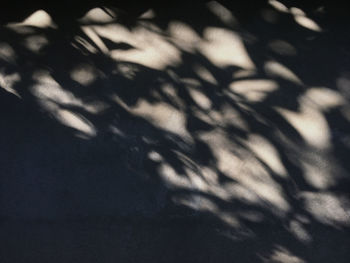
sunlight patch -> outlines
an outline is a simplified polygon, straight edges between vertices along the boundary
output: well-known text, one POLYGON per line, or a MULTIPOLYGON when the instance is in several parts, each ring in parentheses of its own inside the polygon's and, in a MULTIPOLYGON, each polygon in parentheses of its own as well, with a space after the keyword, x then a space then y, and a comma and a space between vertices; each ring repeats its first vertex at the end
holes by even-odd
POLYGON ((244 98, 249 101, 256 102, 263 101, 264 99, 268 94, 269 93, 278 89, 278 85, 275 81, 269 80, 260 79, 256 79, 254 80, 241 80, 232 82, 229 87, 230 90, 235 93, 238 94, 244 98))
POLYGON ((294 20, 301 26, 305 28, 313 31, 320 32, 322 31, 321 27, 314 21, 306 16, 306 14, 300 9, 295 7, 291 7, 293 8, 290 8, 290 12, 293 16, 294 14, 294 20))
POLYGON ((309 18, 305 16, 297 15, 295 17, 295 21, 300 25, 303 27, 313 31, 320 32, 322 31, 321 27, 315 22, 309 18))
POLYGON ((74 39, 73 43, 72 41, 72 46, 76 48, 81 50, 83 52, 81 53, 86 53, 84 49, 87 49, 85 50, 89 52, 88 53, 96 54, 98 51, 99 50, 95 47, 85 39, 79 36, 75 36, 74 39), (83 47, 83 49, 80 48, 83 47))
POLYGON ((276 0, 269 0, 268 3, 277 10, 284 13, 288 13, 289 11, 287 7, 283 4, 280 2, 276 0))
POLYGON ((156 14, 154 10, 152 9, 150 9, 148 10, 142 14, 139 18, 142 19, 152 19, 156 17, 156 14))
POLYGON ((67 126, 75 129, 81 132, 85 135, 87 135, 91 137, 96 136, 96 131, 95 127, 91 123, 81 116, 77 114, 67 110, 63 110, 59 109, 56 113, 55 117, 63 124, 67 126))
POLYGON ((299 8, 295 7, 292 7, 289 9, 291 14, 295 16, 306 16, 305 12, 303 11, 299 8))
POLYGON ((294 73, 289 69, 285 66, 275 61, 269 61, 265 63, 264 68, 265 72, 270 75, 280 77, 284 79, 288 80, 297 84, 302 84, 302 81, 297 77, 295 73, 294 73))
POLYGON ((148 153, 148 158, 153 161, 158 162, 160 162, 164 160, 162 156, 157 152, 156 151, 152 151, 148 153))
POLYGON ((318 108, 325 111, 330 109, 344 105, 346 102, 343 97, 340 93, 331 89, 324 87, 312 87, 307 90, 304 96, 306 98, 309 100, 318 108))
POLYGON ((213 75, 208 69, 201 65, 198 64, 194 66, 194 70, 196 74, 204 80, 214 85, 218 85, 218 83, 214 76, 213 75))
POLYGON ((50 76, 49 72, 43 71, 38 71, 33 73, 33 79, 38 83, 31 87, 31 91, 33 95, 37 98, 40 104, 47 110, 52 113, 56 111, 59 107, 59 105, 64 106, 75 106, 80 108, 88 112, 93 114, 97 114, 109 107, 109 105, 102 101, 91 101, 88 103, 84 103, 81 99, 76 97, 73 93, 63 88, 50 76))
MULTIPOLYGON (((128 50, 118 50, 120 49, 111 50, 110 54, 113 59, 136 63, 155 69, 162 70, 169 66, 176 66, 181 62, 181 58, 179 50, 169 43, 158 34, 148 31, 145 29, 140 27, 134 29, 133 33, 127 33, 124 35, 120 35, 117 37, 121 42, 129 43, 136 48, 128 50)), ((120 33, 116 32, 112 33, 117 35, 120 33)))
POLYGON ((249 136, 249 140, 247 144, 251 151, 255 153, 257 157, 267 165, 268 165, 271 170, 277 174, 283 177, 287 177, 287 172, 281 160, 278 152, 274 146, 268 140, 261 136, 257 134, 253 134, 249 136))
POLYGON ((61 104, 79 104, 82 102, 78 99, 70 92, 64 89, 50 76, 48 72, 42 71, 38 71, 33 74, 33 79, 39 82, 31 88, 32 92, 38 99, 45 100, 49 100, 61 104))
POLYGON ((6 90, 8 92, 13 94, 19 98, 21 98, 21 97, 18 93, 14 87, 21 79, 21 75, 20 77, 19 73, 15 73, 8 75, 4 75, 4 74, 0 72, 0 88, 2 88, 6 90))
POLYGON ((201 40, 200 36, 188 25, 182 22, 178 21, 171 21, 168 27, 168 31, 171 37, 172 37, 172 41, 182 49, 189 51, 193 51, 196 47, 196 46, 201 40))
POLYGON ((25 19, 22 23, 18 23, 21 25, 25 25, 43 28, 51 27, 53 28, 57 28, 57 26, 53 23, 52 19, 48 13, 46 11, 42 10, 38 10, 25 19))
POLYGON ((107 23, 112 22, 115 20, 116 14, 110 9, 104 7, 103 9, 101 8, 94 8, 90 10, 80 19, 78 20, 82 23, 107 23))
POLYGON ((35 35, 33 36, 29 36, 29 37, 25 39, 25 46, 30 50, 33 52, 37 53, 38 52, 42 49, 49 44, 49 43, 48 39, 44 36, 40 35, 35 35))
POLYGON ((96 74, 95 70, 91 65, 85 64, 81 64, 73 69, 70 74, 71 78, 77 82, 84 86, 87 86, 95 81, 97 77, 96 74))
POLYGON ((301 194, 301 196, 304 202, 305 209, 315 217, 319 222, 333 226, 350 226, 350 204, 349 200, 344 197, 339 197, 332 193, 328 192, 320 192, 316 193, 310 192, 305 192, 301 194))
POLYGON ((233 75, 233 78, 245 78, 252 77, 257 73, 253 70, 246 70, 242 69, 244 70, 239 70, 235 71, 232 75, 233 75))
POLYGON ((159 168, 159 173, 162 178, 165 182, 170 188, 175 187, 179 187, 183 189, 189 188, 190 190, 190 184, 188 178, 184 176, 178 175, 174 169, 167 163, 163 162, 159 168))
POLYGON ((14 49, 7 43, 3 42, 0 42, 0 59, 5 61, 8 62, 14 63, 16 58, 16 54, 14 49))
POLYGON ((327 159, 320 157, 320 161, 314 161, 313 163, 303 162, 302 163, 304 174, 305 179, 309 184, 318 189, 326 190, 328 188, 336 184, 336 180, 335 176, 332 176, 335 171, 334 170, 332 171, 333 166, 332 168, 331 162, 330 164, 327 159))
POLYGON ((272 255, 268 259, 264 259, 265 262, 282 263, 308 263, 295 255, 289 251, 285 248, 280 246, 277 246, 274 250, 272 255))
POLYGON ((101 52, 106 53, 110 52, 109 51, 107 47, 101 39, 98 33, 91 27, 86 26, 82 26, 81 28, 84 33, 85 33, 87 37, 89 37, 92 42, 99 48, 101 52))
POLYGON ((284 197, 283 194, 279 188, 277 184, 272 184, 260 182, 255 182, 254 178, 250 178, 250 180, 245 180, 243 184, 250 189, 255 192, 256 195, 263 200, 264 203, 268 202, 269 204, 273 206, 274 207, 269 207, 273 213, 277 215, 278 216, 282 216, 290 210, 290 205, 284 197))
POLYGON ((117 48, 109 50, 103 46, 103 50, 107 51, 110 57, 118 61, 123 61, 135 63, 155 69, 162 70, 169 66, 177 66, 181 61, 181 52, 163 36, 158 32, 154 32, 150 29, 140 24, 131 31, 127 28, 118 24, 112 24, 114 25, 88 27, 87 30, 95 35, 94 38, 101 38, 102 37, 116 43, 125 43, 133 48, 125 50, 117 48))
POLYGON ((304 243, 308 243, 312 242, 312 237, 305 228, 302 223, 296 220, 291 220, 291 222, 289 224, 289 229, 292 234, 299 240, 304 243))
POLYGON ((191 43, 195 43, 199 41, 200 40, 200 36, 188 25, 182 22, 178 21, 172 21, 169 23, 168 30, 171 36, 177 39, 181 40, 185 42, 191 43))
POLYGON ((240 67, 244 69, 255 69, 255 66, 244 46, 243 42, 239 36, 239 35, 229 30, 223 29, 221 28, 209 27, 204 30, 203 36, 205 40, 199 44, 199 48, 202 53, 214 64, 218 67, 232 66, 232 65, 240 67))
POLYGON ((237 183, 229 186, 227 190, 229 190, 233 198, 244 202, 247 203, 255 204, 259 203, 259 197, 250 189, 242 185, 242 184, 237 183))
POLYGON ((198 106, 202 108, 202 109, 209 110, 212 106, 212 104, 209 98, 204 94, 200 91, 196 89, 192 88, 189 88, 188 90, 192 98, 198 106))
POLYGON ((168 104, 164 103, 151 104, 145 100, 140 100, 135 107, 128 107, 129 111, 138 116, 141 116, 149 121, 155 125, 161 128, 185 137, 188 138, 190 137, 186 128, 186 117, 183 112, 180 111, 173 107, 168 104))
POLYGON ((283 13, 288 13, 294 16, 294 21, 295 19, 296 23, 305 28, 316 32, 321 32, 322 28, 314 21, 306 16, 305 12, 299 8, 295 7, 288 8, 283 4, 280 2, 276 0, 268 0, 269 4, 276 10, 283 13))
POLYGON ((350 99, 350 72, 347 72, 341 75, 344 75, 336 79, 336 81, 337 87, 345 98, 350 99))
POLYGON ((233 15, 231 11, 221 4, 216 1, 210 1, 207 5, 208 9, 215 15, 223 22, 227 25, 235 25, 238 23, 236 18, 233 15))
POLYGON ((302 105, 300 112, 294 112, 280 107, 276 107, 277 112, 278 112, 293 126, 309 145, 321 149, 326 149, 330 147, 330 131, 326 120, 322 113, 315 109, 302 105))

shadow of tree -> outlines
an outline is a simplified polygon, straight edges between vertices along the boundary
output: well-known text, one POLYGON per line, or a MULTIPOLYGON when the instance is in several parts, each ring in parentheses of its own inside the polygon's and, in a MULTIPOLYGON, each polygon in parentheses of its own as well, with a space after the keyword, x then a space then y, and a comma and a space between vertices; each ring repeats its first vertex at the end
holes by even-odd
POLYGON ((118 5, 137 14, 130 16, 110 3, 91 2, 77 12, 74 7, 64 20, 54 6, 27 9, 41 9, 23 23, 4 24, 0 30, 0 117, 2 121, 0 141, 1 232, 2 262, 74 262, 78 261, 97 262, 132 261, 187 262, 348 262, 349 226, 350 222, 349 167, 349 38, 347 28, 314 9, 306 13, 281 1, 262 1, 253 7, 250 2, 233 4, 228 1, 197 1, 186 5, 152 2, 133 9, 131 3, 118 5))

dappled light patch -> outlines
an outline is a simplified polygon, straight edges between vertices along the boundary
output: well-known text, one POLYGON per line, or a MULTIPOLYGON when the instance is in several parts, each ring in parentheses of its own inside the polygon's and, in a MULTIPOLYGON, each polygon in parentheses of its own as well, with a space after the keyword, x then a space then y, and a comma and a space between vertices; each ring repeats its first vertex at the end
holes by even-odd
MULTIPOLYGON (((279 217, 284 217, 288 213, 291 208, 287 200, 284 199, 283 193, 276 183, 268 182, 270 180, 266 178, 260 178, 260 180, 255 180, 258 179, 253 176, 245 178, 239 178, 239 182, 252 191, 257 195, 262 206, 270 210, 274 214, 279 217), (267 179, 265 183, 264 179, 267 179)), ((255 171, 251 171, 254 173, 255 171)))
MULTIPOLYGON (((120 138, 125 138, 126 136, 124 132, 120 129, 114 125, 110 125, 108 128, 108 131, 115 135, 116 135, 120 138)), ((152 159, 151 157, 150 159, 152 159)))
POLYGON ((36 84, 31 87, 31 91, 33 95, 37 98, 39 104, 44 108, 50 112, 54 113, 61 107, 76 107, 84 110, 88 112, 93 114, 97 114, 103 111, 110 106, 105 102, 96 100, 92 100, 88 102, 84 102, 82 99, 78 98, 71 92, 67 90, 62 88, 50 75, 47 71, 38 71, 33 74, 34 81, 36 79, 36 84))
MULTIPOLYGON (((268 2, 270 6, 274 8, 274 10, 275 10, 283 14, 288 14, 293 16, 296 23, 306 29, 317 32, 322 32, 322 29, 315 21, 308 17, 306 13, 301 9, 297 7, 291 7, 289 8, 285 5, 279 1, 275 0, 269 0, 268 2)), ((274 14, 271 10, 266 10, 263 14, 263 16, 267 21, 272 22, 276 22, 277 16, 278 15, 274 14)))
POLYGON ((94 28, 86 26, 82 26, 81 28, 82 30, 90 40, 101 52, 105 53, 109 52, 109 50, 105 44, 101 39, 99 35, 94 28))
POLYGON ((0 45, 0 59, 5 61, 8 62, 14 63, 16 59, 16 54, 14 50, 9 44, 5 42, 1 42, 0 45))
POLYGON ((284 263, 306 263, 306 261, 295 255, 287 249, 283 247, 279 246, 276 246, 270 257, 266 258, 264 258, 264 262, 284 263))
POLYGON ((309 18, 304 15, 298 14, 294 14, 295 21, 300 25, 305 28, 313 31, 320 32, 322 31, 321 27, 315 22, 309 18))
POLYGON ((293 112, 289 110, 280 108, 276 108, 277 111, 298 131, 309 145, 322 149, 329 147, 329 143, 330 135, 329 128, 326 121, 320 112, 311 108, 303 107, 300 112, 293 112))
POLYGON ((295 16, 306 16, 305 12, 299 8, 295 7, 292 7, 289 9, 291 14, 295 16))
POLYGON ((14 73, 10 75, 6 75, 1 72, 0 73, 0 88, 2 88, 11 93, 15 95, 20 98, 22 98, 21 97, 14 87, 16 83, 20 82, 21 81, 21 77, 18 73, 14 73))
POLYGON ((335 185, 338 178, 333 174, 337 171, 337 167, 334 163, 330 162, 328 155, 319 153, 319 156, 311 156, 305 155, 305 161, 302 161, 302 165, 304 170, 306 182, 310 184, 314 188, 323 190, 328 189, 335 185))
POLYGON ((186 118, 183 113, 165 103, 151 104, 145 101, 139 101, 137 105, 129 110, 132 112, 132 113, 143 117, 147 119, 155 125, 169 131, 173 132, 182 136, 189 137, 189 135, 185 127, 185 122, 186 118))
POLYGON ((292 234, 301 242, 307 244, 312 242, 312 238, 311 236, 300 221, 296 220, 291 220, 291 221, 289 224, 289 229, 292 234))
POLYGON ((277 83, 271 80, 261 80, 257 79, 255 80, 245 80, 235 81, 231 83, 229 87, 232 92, 239 95, 249 101, 254 102, 263 101, 266 96, 268 96, 268 93, 272 92, 278 89, 278 87, 277 83))
POLYGON ((337 87, 345 98, 349 100, 350 98, 350 72, 345 72, 347 73, 343 73, 341 77, 339 77, 336 79, 336 83, 337 87))
POLYGON ((32 89, 33 95, 35 95, 38 100, 39 105, 49 112, 51 116, 55 118, 64 125, 75 129, 85 136, 91 137, 96 135, 96 131, 93 125, 87 119, 82 117, 77 114, 63 108, 74 105, 82 108, 86 107, 86 109, 95 112, 96 108, 90 105, 85 106, 81 100, 76 98, 73 94, 69 92, 64 90, 53 80, 44 72, 38 72, 35 76, 38 80, 39 83, 33 86, 32 89))
POLYGON ((189 91, 190 94, 192 98, 196 103, 197 105, 203 109, 208 110, 210 110, 211 106, 211 102, 208 97, 207 97, 202 93, 194 88, 190 88, 189 91))
POLYGON ((237 156, 230 152, 230 149, 232 146, 231 142, 221 133, 217 133, 215 134, 206 134, 202 136, 202 139, 206 140, 210 147, 217 161, 216 168, 220 171, 229 176, 234 176, 238 173, 244 162, 237 156), (230 148, 222 147, 225 145, 230 148))
POLYGON ((96 80, 97 76, 96 70, 90 65, 86 64, 83 64, 79 65, 72 70, 70 74, 72 79, 79 83, 80 84, 86 86, 93 83, 96 80))
POLYGON ((194 70, 198 76, 202 78, 205 81, 214 85, 218 85, 218 83, 217 81, 211 72, 203 66, 199 65, 195 65, 194 68, 194 70))
POLYGON ((189 51, 191 51, 195 49, 197 44, 201 41, 200 37, 190 26, 179 21, 172 21, 169 23, 168 30, 169 34, 172 38, 172 42, 173 40, 179 47, 189 51))
MULTIPOLYGON (((228 150, 224 149, 235 146, 226 139, 221 137, 221 143, 219 137, 211 135, 211 136, 205 137, 212 149, 218 161, 217 168, 223 173, 245 187, 241 190, 248 189, 244 195, 244 191, 240 191, 235 190, 238 186, 235 188, 231 188, 228 184, 227 189, 223 188, 227 192, 226 196, 237 195, 236 198, 240 199, 250 197, 247 199, 262 205, 267 202, 271 205, 267 207, 273 207, 273 212, 277 214, 282 215, 290 209, 288 203, 284 200, 283 195, 278 188, 278 186, 271 178, 263 166, 261 166, 257 160, 249 152, 243 153, 242 151, 243 156, 239 157, 228 150)), ((283 167, 279 161, 275 158, 275 163, 271 160, 268 161, 271 166, 283 175, 285 172, 283 167)))
POLYGON ((63 110, 59 109, 54 114, 54 115, 62 124, 75 129, 80 132, 84 135, 90 137, 96 136, 96 132, 95 128, 92 124, 92 123, 86 120, 86 119, 79 115, 67 110, 63 110))
POLYGON ((79 36, 75 36, 74 39, 73 43, 72 41, 72 46, 78 49, 82 50, 82 52, 86 54, 88 51, 90 54, 94 54, 98 52, 98 49, 95 47, 85 39, 83 37, 79 36))
POLYGON ((152 151, 148 153, 148 158, 153 161, 158 162, 164 161, 163 160, 163 158, 158 152, 152 151))
POLYGON ((207 3, 207 6, 210 11, 217 16, 218 20, 219 19, 227 25, 232 26, 236 26, 238 23, 237 19, 233 16, 232 12, 224 6, 218 2, 216 1, 211 1, 207 3))
POLYGON ((350 225, 350 215, 349 213, 350 209, 350 205, 349 200, 345 197, 335 195, 337 194, 326 192, 313 193, 311 192, 305 192, 300 194, 303 200, 305 208, 316 220, 325 224, 335 227, 344 227, 350 225))
MULTIPOLYGON (((240 226, 239 220, 236 218, 234 214, 225 212, 217 213, 219 218, 226 224, 231 227, 235 228, 239 228, 240 226)), ((227 232, 223 234, 225 234, 230 238, 234 239, 238 238, 232 233, 229 233, 227 232)))
POLYGON ((114 21, 116 16, 115 12, 112 10, 106 7, 102 7, 104 8, 94 8, 88 11, 79 21, 82 23, 87 23, 85 24, 92 23, 107 23, 112 22, 114 21))
POLYGON ((148 10, 142 14, 140 15, 140 19, 152 19, 156 17, 156 14, 154 10, 152 9, 150 9, 148 10))
POLYGON ((305 28, 313 31, 320 32, 322 31, 322 29, 317 23, 307 16, 303 10, 297 7, 291 7, 289 8, 279 1, 275 0, 269 0, 268 2, 273 8, 279 12, 283 13, 290 14, 293 16, 296 23, 305 28))
POLYGON ((125 77, 132 80, 133 79, 134 79, 138 71, 138 68, 130 64, 120 64, 116 66, 119 73, 123 75, 125 77))
POLYGON ((238 70, 233 73, 233 78, 238 79, 243 78, 247 78, 252 77, 257 74, 256 73, 254 70, 249 70, 241 69, 243 70, 238 70))
POLYGON ((207 27, 203 33, 204 37, 204 42, 200 42, 199 48, 204 55, 215 65, 219 67, 223 67, 233 65, 238 66, 245 69, 254 69, 255 66, 248 54, 239 35, 234 32, 225 29, 212 27, 207 27))
POLYGON ((289 43, 283 40, 281 40, 275 39, 277 40, 270 41, 270 42, 268 45, 269 48, 276 53, 281 55, 288 56, 294 56, 298 53, 297 52, 296 48, 289 43))
POLYGON ((30 89, 33 93, 39 100, 48 101, 64 105, 75 104, 82 104, 81 100, 75 97, 73 93, 62 88, 51 76, 48 71, 38 71, 33 74, 33 78, 38 82, 30 89))
POLYGON ((331 89, 324 87, 312 87, 307 90, 305 95, 303 96, 314 103, 315 106, 321 110, 327 111, 332 109, 333 108, 340 107, 345 104, 346 104, 346 102, 343 97, 340 93, 331 89))
POLYGON ((267 140, 258 135, 251 134, 249 138, 247 145, 256 156, 267 165, 272 171, 278 175, 283 177, 287 177, 287 172, 279 156, 277 151, 271 143, 267 140))
MULTIPOLYGON (((184 102, 180 97, 176 86, 170 83, 163 83, 161 86, 161 92, 171 101, 174 106, 181 109, 185 108, 184 102)), ((153 95, 161 99, 161 96, 158 92, 157 94, 155 94, 153 95)))
POLYGON ((33 35, 35 36, 30 36, 25 39, 25 43, 24 44, 26 47, 27 48, 33 52, 40 52, 43 48, 49 44, 48 40, 45 36, 41 35, 33 35))
POLYGON ((21 35, 31 35, 36 33, 35 27, 28 26, 24 25, 12 24, 8 24, 10 25, 6 25, 6 28, 13 32, 14 32, 21 35))
POLYGON ((191 190, 191 186, 188 179, 185 177, 178 174, 168 163, 162 162, 159 168, 158 172, 159 172, 161 177, 167 185, 170 188, 174 188, 178 187, 182 189, 190 188, 188 189, 191 190))
POLYGON ((247 135, 250 131, 249 123, 244 119, 244 115, 243 117, 238 110, 233 108, 228 105, 223 105, 221 108, 221 115, 214 112, 213 111, 211 115, 213 119, 217 119, 218 123, 223 122, 227 125, 231 125, 238 129, 247 133, 247 135), (220 115, 217 117, 215 116, 220 115))
POLYGON ((289 10, 284 4, 279 1, 275 0, 269 0, 268 2, 272 7, 281 12, 288 13, 289 11, 289 10))
POLYGON ((105 34, 110 35, 111 33, 119 37, 112 39, 115 41, 124 41, 125 43, 129 43, 137 48, 124 51, 122 50, 112 50, 110 53, 112 58, 123 61, 133 62, 149 67, 156 69, 165 69, 169 65, 175 66, 181 62, 180 55, 178 50, 167 42, 163 37, 148 30, 142 27, 138 27, 133 30, 133 32, 129 32, 124 29, 122 29, 119 33, 120 27, 112 28, 109 33, 104 29, 101 30, 97 29, 97 31, 101 31, 105 34))
POLYGON ((23 25, 28 26, 32 26, 40 28, 57 28, 51 17, 46 11, 42 10, 37 10, 28 17, 22 22, 16 24, 21 26, 23 25))
POLYGON ((302 84, 302 82, 298 76, 291 70, 287 68, 287 67, 276 61, 267 61, 264 66, 264 70, 265 70, 267 74, 277 77, 282 78, 300 85, 302 84))
POLYGON ((261 201, 259 198, 259 196, 251 189, 243 185, 239 184, 232 184, 228 186, 228 189, 231 196, 231 198, 233 198, 245 202, 243 203, 257 204, 261 201))

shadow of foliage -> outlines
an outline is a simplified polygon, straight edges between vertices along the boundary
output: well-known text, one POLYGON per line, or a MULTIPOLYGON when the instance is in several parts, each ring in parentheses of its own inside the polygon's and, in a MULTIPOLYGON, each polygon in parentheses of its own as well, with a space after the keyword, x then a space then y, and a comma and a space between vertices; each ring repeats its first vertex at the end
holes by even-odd
POLYGON ((2 262, 77 262, 138 262, 151 260, 165 262, 348 262, 350 257, 348 250, 350 217, 349 181, 350 115, 349 34, 343 20, 339 23, 317 6, 295 8, 285 1, 257 1, 253 6, 251 1, 196 1, 185 4, 157 1, 141 4, 88 1, 84 6, 64 1, 56 4, 33 2, 20 13, 15 10, 2 18, 0 33, 0 203, 2 262), (42 10, 52 18, 51 25, 6 23, 25 19, 36 10, 42 10), (96 10, 87 20, 81 20, 88 10, 96 10))

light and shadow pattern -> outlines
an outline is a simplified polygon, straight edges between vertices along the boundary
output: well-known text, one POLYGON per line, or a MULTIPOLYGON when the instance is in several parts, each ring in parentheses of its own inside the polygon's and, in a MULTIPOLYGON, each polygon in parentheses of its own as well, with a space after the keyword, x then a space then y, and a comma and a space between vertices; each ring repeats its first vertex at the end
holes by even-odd
MULTIPOLYGON (((350 115, 350 38, 346 25, 327 20, 321 8, 308 12, 279 1, 271 0, 255 9, 232 6, 229 1, 214 1, 166 7, 153 5, 133 19, 115 7, 101 6, 92 8, 72 22, 69 29, 45 10, 37 10, 20 22, 4 24, 0 30, 0 166, 1 211, 7 247, 28 243, 35 231, 39 245, 54 255, 57 247, 69 251, 50 261, 69 262, 75 250, 67 242, 86 242, 104 256, 84 252, 83 258, 89 262, 102 257, 105 263, 117 259, 135 262, 152 258, 161 262, 228 262, 277 262, 281 263, 322 262, 348 262, 350 215, 349 183, 350 115), (18 229, 27 234, 24 240, 13 233, 18 229), (33 230, 22 229, 28 223, 33 230), (60 241, 50 241, 50 236, 60 241)), ((46 257, 29 251, 28 258, 46 257)))

